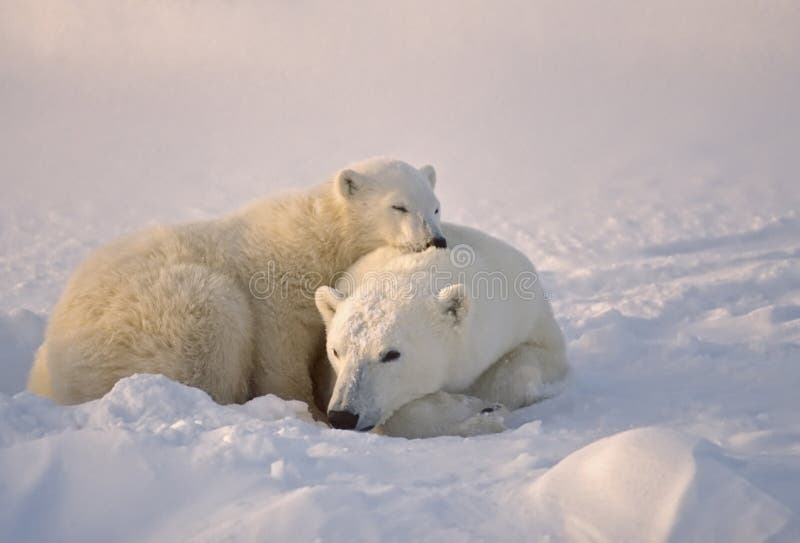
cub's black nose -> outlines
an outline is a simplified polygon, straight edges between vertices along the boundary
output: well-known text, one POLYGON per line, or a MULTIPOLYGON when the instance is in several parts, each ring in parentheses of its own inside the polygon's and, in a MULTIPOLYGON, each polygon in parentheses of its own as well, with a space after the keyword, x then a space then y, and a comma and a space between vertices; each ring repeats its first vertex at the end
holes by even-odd
POLYGON ((428 245, 429 247, 432 246, 438 248, 447 248, 447 242, 445 238, 440 236, 438 236, 431 239, 428 245))
POLYGON ((332 410, 327 413, 330 424, 335 428, 340 429, 346 429, 351 430, 355 428, 359 419, 359 415, 346 411, 340 411, 332 410))

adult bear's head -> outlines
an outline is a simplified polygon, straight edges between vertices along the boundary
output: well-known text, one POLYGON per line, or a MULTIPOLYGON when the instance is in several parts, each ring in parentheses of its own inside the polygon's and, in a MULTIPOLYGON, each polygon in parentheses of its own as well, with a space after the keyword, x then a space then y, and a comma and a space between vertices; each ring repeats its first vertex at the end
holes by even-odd
POLYGON ((346 206, 347 213, 362 239, 369 239, 374 246, 387 245, 413 251, 420 251, 432 246, 442 248, 446 247, 446 241, 441 231, 440 204, 433 191, 436 181, 436 174, 433 166, 427 165, 418 169, 402 161, 382 158, 375 158, 354 164, 338 173, 334 181, 333 189, 337 198, 346 206))
POLYGON ((402 405, 442 388, 449 372, 450 356, 456 345, 462 344, 470 314, 470 302, 463 284, 453 284, 433 293, 428 279, 420 277, 419 282, 400 285, 385 281, 385 277, 377 273, 362 284, 349 296, 331 287, 324 286, 317 289, 315 300, 327 330, 326 351, 337 378, 328 407, 329 421, 337 428, 365 431, 383 423, 402 405))

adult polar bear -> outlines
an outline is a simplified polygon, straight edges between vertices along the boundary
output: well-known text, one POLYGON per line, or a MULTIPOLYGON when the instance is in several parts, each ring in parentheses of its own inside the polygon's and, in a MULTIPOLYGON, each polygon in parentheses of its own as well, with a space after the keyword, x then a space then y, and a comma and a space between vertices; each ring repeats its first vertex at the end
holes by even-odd
POLYGON ((482 412, 495 410, 496 403, 513 410, 546 397, 550 384, 564 377, 568 370, 562 335, 530 261, 516 249, 477 230, 445 223, 443 230, 451 249, 404 255, 392 248, 380 248, 362 258, 336 284, 337 289, 322 285, 314 296, 327 328, 327 355, 337 375, 328 407, 328 417, 333 426, 366 431, 381 424, 385 433, 408 437, 422 437, 447 434, 467 435, 502 429, 496 414, 482 412))
POLYGON ((119 379, 135 373, 158 373, 204 390, 220 403, 240 402, 267 393, 305 401, 314 410, 311 367, 324 350, 324 326, 314 305, 313 289, 322 284, 331 284, 336 275, 372 249, 386 245, 413 251, 447 244, 440 231, 439 203, 433 192, 436 171, 430 165, 417 169, 399 160, 371 159, 345 168, 329 182, 306 192, 292 193, 257 202, 228 217, 210 221, 151 229, 108 245, 87 259, 73 276, 52 315, 29 378, 28 389, 66 404, 78 403, 103 396, 119 379))

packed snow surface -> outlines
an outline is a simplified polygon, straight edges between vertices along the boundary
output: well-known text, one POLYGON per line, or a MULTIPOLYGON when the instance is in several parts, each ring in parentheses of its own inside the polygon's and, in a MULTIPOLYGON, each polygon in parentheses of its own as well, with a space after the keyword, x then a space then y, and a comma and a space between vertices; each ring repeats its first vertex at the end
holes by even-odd
POLYGON ((763 541, 800 541, 800 101, 800 7, 794 2, 556 2, 349 4, 70 2, 0 2, 0 447, 0 541, 763 541), (311 421, 302 404, 267 396, 239 406, 217 406, 203 393, 158 376, 140 375, 123 380, 103 399, 66 408, 21 391, 49 314, 74 267, 93 249, 115 237, 151 224, 211 218, 261 196, 314 184, 348 162, 378 153, 437 167, 444 219, 476 226, 517 246, 536 264, 568 343, 573 374, 561 395, 509 415, 506 433, 479 437, 408 440, 329 429, 311 421))

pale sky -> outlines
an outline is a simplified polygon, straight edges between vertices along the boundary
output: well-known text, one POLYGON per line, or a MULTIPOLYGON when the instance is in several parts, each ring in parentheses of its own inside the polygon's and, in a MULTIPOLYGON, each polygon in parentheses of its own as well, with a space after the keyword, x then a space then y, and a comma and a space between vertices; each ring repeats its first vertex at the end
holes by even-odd
POLYGON ((800 135, 800 3, 789 1, 542 2, 268 2, 3 1, 0 5, 0 111, 5 126, 0 141, 6 155, 0 166, 0 182, 52 188, 72 184, 142 183, 188 185, 196 175, 224 175, 231 186, 247 185, 254 176, 271 175, 290 184, 327 173, 350 161, 385 153, 421 163, 431 162, 481 194, 483 180, 525 176, 533 186, 556 182, 569 186, 667 174, 677 163, 702 175, 758 175, 779 183, 797 173, 800 135))

